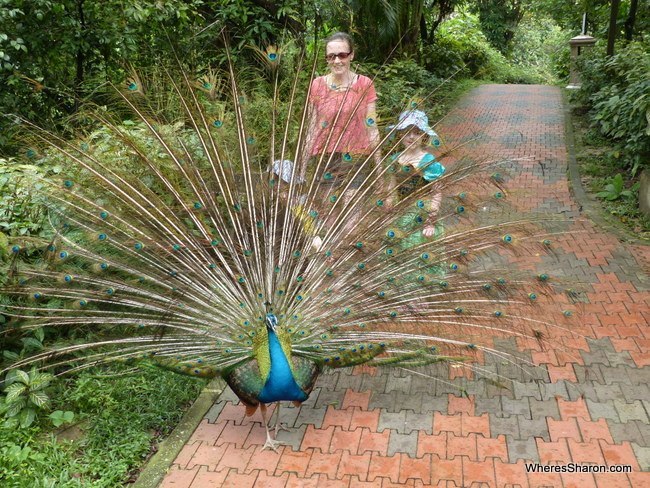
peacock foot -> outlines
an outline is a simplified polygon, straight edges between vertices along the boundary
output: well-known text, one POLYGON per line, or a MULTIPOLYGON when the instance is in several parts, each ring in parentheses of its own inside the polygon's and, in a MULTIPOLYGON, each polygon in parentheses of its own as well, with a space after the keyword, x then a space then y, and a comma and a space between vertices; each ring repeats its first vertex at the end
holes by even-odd
POLYGON ((262 447, 262 450, 269 449, 277 453, 278 451, 278 447, 284 445, 284 443, 271 438, 270 434, 267 433, 267 436, 266 441, 262 447))
POLYGON ((291 431, 285 424, 278 422, 277 421, 274 427, 275 434, 276 438, 278 434, 280 431, 285 431, 289 432, 291 431))

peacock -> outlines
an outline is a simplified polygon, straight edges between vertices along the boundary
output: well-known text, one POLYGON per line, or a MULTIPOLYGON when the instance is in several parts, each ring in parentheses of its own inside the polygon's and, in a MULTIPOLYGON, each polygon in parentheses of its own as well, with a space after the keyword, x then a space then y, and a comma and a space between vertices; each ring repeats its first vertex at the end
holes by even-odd
MULTIPOLYGON (((518 214, 508 203, 507 161, 463 158, 461 148, 432 148, 446 172, 406 193, 395 191, 414 177, 396 158, 405 136, 389 126, 398 114, 367 122, 381 124, 380 137, 370 154, 346 169, 346 162, 354 158, 343 150, 307 159, 303 150, 308 141, 310 71, 303 58, 274 47, 255 51, 269 62, 261 69, 210 69, 193 76, 179 69, 149 77, 134 71, 123 84, 106 89, 106 103, 87 107, 79 116, 77 139, 63 138, 30 121, 22 120, 29 158, 40 157, 60 170, 42 182, 52 236, 31 261, 18 258, 35 246, 17 238, 11 245, 13 255, 0 291, 7 297, 0 311, 11 319, 1 334, 23 334, 38 329, 58 329, 63 340, 42 351, 9 364, 4 370, 34 366, 62 374, 114 361, 153 361, 157 366, 200 378, 222 377, 251 415, 260 409, 267 436, 264 448, 276 449, 279 443, 271 433, 266 405, 276 402, 305 402, 319 376, 332 369, 361 365, 426 370, 433 364, 466 365, 482 375, 481 358, 489 354, 514 365, 520 362, 493 339, 505 336, 542 343, 550 327, 569 327, 577 310, 556 290, 563 285, 548 273, 524 275, 507 266, 504 255, 553 255, 553 237, 541 229, 538 218, 518 214), (434 219, 437 231, 433 237, 422 237, 421 229, 427 219, 434 219), (432 198, 439 199, 436 213, 429 210, 432 198)), ((406 111, 426 108, 426 97, 405 107, 406 111)))

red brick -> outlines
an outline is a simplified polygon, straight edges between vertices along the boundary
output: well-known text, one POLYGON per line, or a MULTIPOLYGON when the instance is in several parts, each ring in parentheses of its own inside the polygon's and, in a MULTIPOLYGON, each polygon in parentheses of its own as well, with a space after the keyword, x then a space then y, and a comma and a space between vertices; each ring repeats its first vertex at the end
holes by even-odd
POLYGON ((318 480, 318 488, 349 488, 350 484, 350 477, 345 477, 341 479, 336 479, 332 480, 327 478, 327 476, 323 475, 315 475, 311 478, 314 478, 318 480))
POLYGON ((529 472, 527 475, 530 488, 535 488, 562 487, 562 481, 561 477, 559 473, 554 473, 529 472))
POLYGON ((308 465, 311 458, 312 450, 298 451, 294 451, 286 447, 283 451, 276 470, 276 475, 280 475, 285 472, 291 472, 295 473, 300 477, 304 477, 308 465))
MULTIPOLYGON (((256 487, 265 488, 283 488, 287 485, 289 477, 289 473, 285 473, 281 476, 275 476, 262 471, 257 475, 256 487)), ((217 485, 213 485, 216 487, 217 485)))
POLYGON ((418 434, 418 445, 417 456, 421 457, 426 454, 434 454, 441 458, 446 458, 447 452, 447 439, 448 433, 444 432, 437 434, 430 435, 420 431, 418 434))
POLYGON ((248 464, 245 471, 247 473, 258 469, 261 472, 267 472, 270 476, 276 471, 282 452, 282 448, 277 452, 270 449, 262 449, 262 446, 256 446, 248 464))
POLYGON ((305 450, 310 448, 319 449, 323 452, 329 452, 329 448, 334 430, 334 427, 318 429, 311 425, 307 425, 301 444, 301 450, 305 450))
POLYGON ((498 487, 519 488, 528 488, 529 486, 528 479, 526 473, 524 462, 520 460, 515 464, 508 463, 507 458, 504 462, 494 459, 494 465, 496 484, 494 485, 498 487))
POLYGON ((599 473, 594 476, 598 488, 637 488, 643 486, 650 486, 650 477, 648 478, 646 483, 633 485, 626 474, 618 473, 599 473))
POLYGON ((462 435, 461 415, 445 415, 439 412, 434 412, 433 429, 433 433, 436 434, 442 432, 452 432, 458 435, 462 435))
POLYGON ((461 415, 461 431, 463 436, 468 435, 471 433, 481 434, 487 437, 490 437, 489 417, 487 413, 480 416, 471 416, 465 414, 461 415))
POLYGON ((312 455, 306 470, 306 478, 312 477, 313 474, 322 474, 331 479, 335 479, 336 478, 338 466, 341 459, 342 452, 333 453, 314 451, 312 455))
POLYGON ((375 452, 382 455, 387 455, 388 445, 390 434, 390 430, 386 429, 382 432, 374 432, 364 428, 361 435, 360 445, 358 451, 359 455, 369 451, 371 452, 375 452))
POLYGON ((508 462, 508 452, 505 435, 500 435, 496 438, 484 437, 480 435, 476 437, 477 445, 477 457, 479 461, 485 460, 487 458, 499 458, 504 462, 508 462))
POLYGON ((343 451, 342 456, 338 465, 337 478, 341 478, 348 475, 350 476, 354 475, 358 476, 360 480, 364 481, 368 480, 368 472, 372 454, 367 452, 363 455, 357 455, 351 454, 347 451, 343 451))
POLYGON ((316 475, 311 478, 298 477, 295 473, 290 473, 287 480, 286 488, 318 488, 319 476, 316 475))
POLYGON ((356 392, 347 388, 342 405, 342 409, 345 409, 353 407, 358 407, 363 410, 368 410, 368 406, 370 398, 371 393, 370 391, 360 392, 356 392))
POLYGON ((184 468, 189 462, 194 455, 196 451, 201 444, 202 443, 197 441, 193 442, 189 441, 181 450, 173 462, 172 467, 176 465, 181 468, 184 468))
POLYGON ((650 486, 650 472, 634 472, 626 474, 631 484, 632 488, 637 488, 645 486, 650 486))
POLYGON ((635 454, 629 442, 624 442, 620 445, 613 444, 609 444, 601 440, 599 444, 606 463, 609 465, 630 465, 634 471, 640 470, 635 454))
POLYGON ((242 405, 234 405, 228 401, 224 406, 217 419, 217 423, 218 422, 232 421, 236 423, 241 424, 241 423, 245 417, 245 407, 242 405))
POLYGON ((590 420, 590 416, 584 399, 580 398, 575 401, 569 401, 558 397, 557 400, 560 413, 562 419, 566 420, 573 417, 580 417, 586 420, 590 420))
POLYGON ((572 382, 577 382, 577 380, 574 369, 573 370, 573 365, 569 363, 563 366, 547 365, 548 370, 551 382, 553 383, 557 382, 561 380, 566 380, 572 382))
POLYGON ((377 477, 389 478, 394 483, 399 483, 400 458, 399 454, 390 457, 386 456, 383 456, 373 452, 369 463, 367 480, 372 481, 377 477))
POLYGON ((572 461, 579 464, 587 464, 591 463, 596 464, 604 464, 604 459, 602 454, 599 449, 598 441, 586 442, 580 442, 573 439, 567 439, 567 443, 571 456, 572 461))
POLYGON ((253 427, 254 423, 246 423, 242 425, 238 425, 229 420, 224 427, 218 439, 217 437, 216 445, 222 445, 226 443, 232 443, 239 447, 243 447, 244 444, 249 434, 253 427))
POLYGON ((474 415, 474 399, 467 397, 461 397, 449 394, 448 405, 448 414, 453 415, 463 413, 470 415, 474 415))
POLYGON ((348 409, 340 410, 336 409, 330 405, 328 407, 323 421, 322 428, 326 428, 332 426, 339 426, 345 430, 349 430, 353 413, 352 409, 348 409))
POLYGON ((459 437, 452 433, 450 433, 448 437, 447 450, 447 457, 452 458, 455 456, 467 456, 473 461, 477 460, 477 434, 471 434, 465 437, 459 437))
POLYGON ((244 473, 249 462, 256 448, 252 447, 245 449, 236 448, 233 444, 229 444, 219 462, 216 469, 218 471, 234 469, 239 473, 244 473))
MULTIPOLYGON (((469 486, 464 484, 463 483, 463 460, 460 456, 453 459, 441 459, 434 455, 430 458, 432 463, 431 474, 432 485, 436 486, 441 486, 441 482, 448 480, 457 483, 457 486, 469 486)), ((442 486, 446 486, 443 483, 442 486)))
MULTIPOLYGON (((171 468, 167 473, 159 486, 162 488, 188 488, 196 477, 199 468, 198 466, 191 470, 171 468)), ((205 470, 207 468, 203 467, 201 469, 205 470)))
POLYGON ((383 478, 376 477, 373 481, 361 481, 358 477, 352 476, 350 478, 350 488, 382 488, 382 482, 383 478))
POLYGON ((350 426, 350 430, 354 430, 358 428, 367 428, 373 431, 377 430, 379 418, 380 410, 376 409, 374 410, 366 411, 358 409, 354 409, 352 415, 350 426))
POLYGON ((208 422, 207 419, 203 419, 197 428, 191 436, 190 441, 201 441, 205 442, 209 444, 214 444, 221 433, 225 426, 225 422, 211 423, 208 422))
POLYGON ((489 486, 494 486, 496 482, 496 477, 494 467, 494 462, 490 457, 485 461, 476 462, 463 457, 462 461, 463 471, 463 481, 465 486, 470 486, 474 483, 485 483, 489 486))
POLYGON ((565 439, 555 442, 546 442, 539 438, 536 439, 540 461, 542 464, 557 463, 566 464, 570 458, 567 444, 565 439))
POLYGON ((402 453, 401 458, 399 480, 400 483, 405 483, 408 479, 412 479, 415 481, 420 480, 427 485, 431 484, 431 455, 427 454, 420 458, 410 458, 407 453, 402 453))
MULTIPOLYGON (((381 487, 384 488, 415 488, 415 484, 414 480, 410 479, 408 480, 404 483, 396 483, 392 482, 389 478, 382 478, 381 477, 382 481, 381 487)), ((379 479, 381 478, 376 478, 379 479)))
POLYGON ((587 421, 581 418, 577 418, 577 423, 581 433, 584 442, 589 442, 592 440, 596 440, 601 439, 608 443, 613 444, 613 442, 609 428, 605 419, 601 418, 595 421, 587 421))
MULTIPOLYGON (((222 488, 253 488, 255 485, 258 473, 254 472, 248 474, 244 474, 238 473, 234 470, 231 470, 228 474, 226 478, 223 483, 222 488)), ((210 488, 215 486, 214 484, 210 484, 205 486, 205 488, 210 488)))
POLYGON ((216 472, 212 472, 208 471, 206 466, 200 467, 196 476, 190 485, 185 485, 191 488, 209 488, 217 486, 223 486, 226 478, 229 473, 228 471, 216 472))
POLYGON ((596 488, 596 484, 595 482, 594 475, 590 473, 563 473, 559 476, 561 477, 564 488, 596 488))
POLYGON ((205 444, 201 444, 195 452, 187 465, 187 469, 191 469, 197 465, 202 465, 206 466, 211 470, 215 470, 226 450, 227 445, 216 446, 212 446, 205 444))
POLYGON ((570 418, 566 420, 555 420, 549 417, 547 421, 550 438, 551 441, 557 441, 563 438, 581 439, 576 418, 570 418))
POLYGON ((347 450, 354 454, 358 453, 362 431, 360 428, 352 431, 344 431, 339 427, 335 427, 334 430, 329 448, 330 453, 339 450, 347 450))

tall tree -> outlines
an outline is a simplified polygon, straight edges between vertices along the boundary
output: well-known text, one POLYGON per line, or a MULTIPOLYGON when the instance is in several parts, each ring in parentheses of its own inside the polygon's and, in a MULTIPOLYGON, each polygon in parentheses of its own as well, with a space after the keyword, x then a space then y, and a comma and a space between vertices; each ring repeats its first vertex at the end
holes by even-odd
POLYGON ((614 54, 615 42, 618 29, 617 21, 620 4, 620 0, 611 0, 611 5, 609 25, 607 41, 607 55, 611 56, 614 54))
POLYGON ((636 19, 638 8, 638 0, 631 0, 628 15, 624 25, 625 39, 631 41, 633 36, 636 19))
POLYGON ((523 17, 525 0, 475 0, 474 10, 478 14, 482 29, 490 43, 502 53, 507 54, 518 25, 523 17))

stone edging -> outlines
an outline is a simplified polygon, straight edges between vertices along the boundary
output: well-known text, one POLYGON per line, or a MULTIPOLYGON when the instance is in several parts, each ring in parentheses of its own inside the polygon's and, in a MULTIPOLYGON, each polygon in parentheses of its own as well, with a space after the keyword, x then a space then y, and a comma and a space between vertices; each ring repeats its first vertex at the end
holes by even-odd
POLYGON ((219 378, 215 378, 203 389, 195 401, 183 416, 181 420, 171 433, 160 445, 157 451, 147 462, 135 482, 131 485, 135 488, 157 488, 180 451, 187 442, 208 411, 212 406, 225 387, 225 383, 219 378))
POLYGON ((634 236, 630 230, 626 228, 623 224, 607 216, 604 212, 601 204, 596 198, 586 193, 581 181, 579 168, 575 154, 575 139, 573 129, 573 121, 569 103, 567 99, 567 94, 563 90, 562 98, 565 120, 565 141, 567 150, 568 168, 568 177, 570 185, 570 189, 576 202, 580 207, 580 211, 594 223, 608 232, 614 234, 620 241, 638 245, 649 245, 648 240, 640 239, 634 236))

